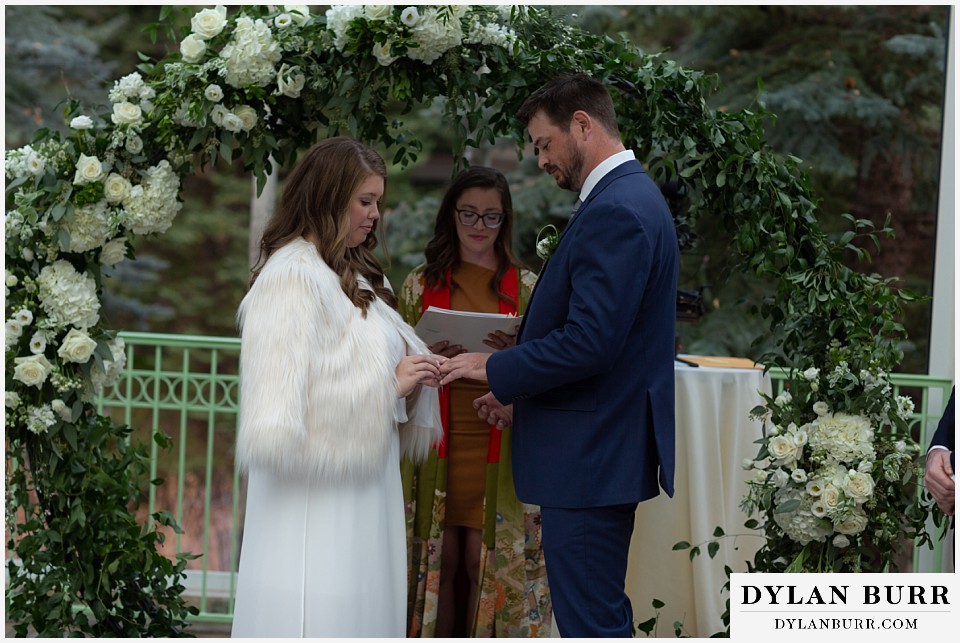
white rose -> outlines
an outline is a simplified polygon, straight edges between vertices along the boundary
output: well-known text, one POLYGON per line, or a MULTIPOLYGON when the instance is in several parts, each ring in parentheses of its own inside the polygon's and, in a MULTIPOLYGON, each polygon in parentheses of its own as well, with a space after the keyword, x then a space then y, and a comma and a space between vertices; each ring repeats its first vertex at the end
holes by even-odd
POLYGON ((191 28, 196 37, 202 40, 206 40, 214 37, 221 33, 227 23, 226 16, 226 6, 219 5, 213 9, 205 9, 197 13, 191 20, 191 28))
POLYGON ((364 16, 371 21, 384 21, 390 18, 393 12, 393 5, 364 5, 364 16))
POLYGON ((120 125, 125 124, 135 125, 142 123, 142 111, 140 106, 126 101, 114 104, 112 119, 113 123, 120 125))
POLYGON ((768 449, 771 455, 777 460, 782 463, 788 463, 797 459, 797 448, 793 441, 789 436, 783 435, 778 435, 771 439, 768 444, 768 449))
POLYGON ((104 182, 104 197, 108 203, 115 204, 121 203, 129 194, 132 186, 128 180, 119 174, 115 173, 111 173, 104 182))
POLYGON ((42 355, 33 355, 28 357, 18 357, 14 359, 15 366, 14 373, 14 378, 28 386, 35 386, 39 388, 46 379, 48 374, 52 371, 52 366, 48 360, 42 355))
POLYGON ((70 125, 71 128, 77 130, 85 130, 93 128, 93 122, 91 118, 85 115, 81 115, 76 117, 71 120, 70 125))
POLYGON ((829 411, 829 407, 827 403, 822 401, 818 401, 813 404, 813 410, 818 416, 822 416, 826 415, 829 411))
POLYGON ((125 258, 126 254, 126 237, 119 237, 110 241, 104 245, 101 251, 100 260, 102 264, 111 266, 117 264, 125 258))
POLYGON ((243 120, 236 114, 229 111, 222 116, 222 127, 230 132, 239 133, 243 128, 243 120))
POLYGON ((303 73, 298 73, 298 67, 289 68, 286 64, 281 66, 277 79, 278 88, 277 93, 293 98, 298 98, 305 84, 306 79, 303 73))
POLYGON ((401 13, 401 22, 408 27, 413 27, 419 20, 419 13, 415 5, 404 9, 401 13))
POLYGON ((284 5, 284 11, 290 14, 292 19, 298 26, 302 26, 309 20, 310 12, 310 5, 284 5))
POLYGON ((184 62, 193 64, 198 63, 202 60, 207 47, 205 42, 194 34, 189 34, 180 42, 180 52, 184 62))
POLYGON ((76 165, 76 171, 73 183, 79 185, 101 180, 105 174, 103 165, 99 159, 95 156, 88 156, 81 153, 80 157, 76 165))
POLYGON ((844 490, 846 494, 858 502, 863 502, 869 499, 872 495, 874 488, 874 480, 869 474, 857 471, 851 471, 847 479, 844 490))
POLYGON ((781 394, 777 396, 774 402, 777 406, 782 407, 788 404, 792 400, 792 396, 790 392, 785 390, 781 394))
POLYGON ((21 256, 25 261, 30 262, 34 261, 35 255, 32 249, 28 247, 21 248, 21 256))
POLYGON ((803 372, 803 376, 806 380, 811 381, 817 378, 819 374, 819 369, 812 367, 803 372))
POLYGON ((830 510, 836 509, 839 505, 840 499, 840 491, 834 484, 827 484, 820 497, 825 506, 830 510))
POLYGON ((255 109, 249 105, 241 105, 233 109, 233 113, 241 120, 242 124, 241 126, 243 131, 249 131, 254 128, 258 121, 258 115, 255 109))
POLYGON ((18 339, 22 333, 23 328, 19 321, 15 319, 8 319, 5 324, 5 333, 9 345, 16 342, 11 342, 10 339, 18 339))
POLYGON ((220 86, 215 84, 211 84, 206 87, 204 94, 206 99, 212 102, 220 102, 222 99, 224 94, 220 86))
POLYGON ((836 531, 842 534, 850 535, 854 535, 863 531, 866 527, 868 523, 868 519, 861 509, 857 508, 844 520, 834 526, 836 531))
POLYGON ((849 539, 844 534, 838 534, 833 540, 833 545, 838 548, 846 548, 850 543, 849 539))
POLYGON ((787 473, 783 468, 778 468, 774 473, 772 477, 774 483, 778 488, 782 488, 784 486, 790 481, 790 477, 787 473))
POLYGON ((85 333, 72 327, 63 340, 58 350, 58 354, 65 362, 81 363, 85 363, 89 360, 96 348, 96 341, 91 338, 85 333))
POLYGON ((743 459, 741 464, 741 468, 748 471, 753 469, 754 463, 753 459, 748 458, 743 459))
POLYGON ((139 136, 135 135, 128 135, 126 140, 125 149, 130 153, 135 155, 140 153, 143 148, 143 144, 142 140, 139 136))
POLYGON ((5 394, 5 406, 9 408, 15 408, 19 406, 20 402, 20 398, 18 394, 14 392, 7 391, 5 394))
POLYGON ((754 471, 754 481, 758 483, 765 483, 769 475, 768 471, 758 469, 754 471))
POLYGON ((20 282, 17 276, 8 272, 5 276, 5 285, 11 288, 16 286, 20 282))

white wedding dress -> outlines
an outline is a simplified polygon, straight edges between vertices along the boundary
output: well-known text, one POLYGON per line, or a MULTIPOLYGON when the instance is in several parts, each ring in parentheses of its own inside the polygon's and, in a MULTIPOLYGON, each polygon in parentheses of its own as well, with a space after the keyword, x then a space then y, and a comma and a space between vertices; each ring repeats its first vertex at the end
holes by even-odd
MULTIPOLYGON (((252 470, 248 475, 247 497, 231 637, 405 637, 406 625, 407 558, 398 433, 393 431, 391 452, 386 469, 377 478, 360 483, 313 483, 282 478, 266 470, 252 470)), ((398 332, 389 341, 398 363, 406 348, 398 332)), ((407 421, 404 400, 397 400, 397 421, 407 421)))

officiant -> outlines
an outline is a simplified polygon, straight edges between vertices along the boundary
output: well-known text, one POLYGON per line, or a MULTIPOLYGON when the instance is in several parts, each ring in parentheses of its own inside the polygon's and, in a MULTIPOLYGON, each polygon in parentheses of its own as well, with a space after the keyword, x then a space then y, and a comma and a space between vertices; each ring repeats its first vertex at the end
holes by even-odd
MULTIPOLYGON (((485 383, 461 379, 439 390, 444 439, 435 446, 426 462, 418 466, 404 461, 402 469, 410 545, 409 637, 493 636, 521 637, 550 635, 551 606, 540 544, 539 507, 519 502, 514 491, 509 451, 510 427, 500 429, 481 420, 471 402, 489 390, 485 383)), ((460 173, 447 189, 437 213, 433 236, 425 248, 425 263, 412 270, 400 289, 398 308, 407 322, 415 327, 426 308, 522 315, 535 283, 535 274, 523 267, 511 249, 513 213, 509 184, 501 171, 486 167, 473 167, 460 173)), ((515 345, 516 327, 507 332, 496 331, 483 342, 490 352, 515 345)), ((442 339, 429 346, 435 353, 448 357, 464 352, 464 347, 442 339)))

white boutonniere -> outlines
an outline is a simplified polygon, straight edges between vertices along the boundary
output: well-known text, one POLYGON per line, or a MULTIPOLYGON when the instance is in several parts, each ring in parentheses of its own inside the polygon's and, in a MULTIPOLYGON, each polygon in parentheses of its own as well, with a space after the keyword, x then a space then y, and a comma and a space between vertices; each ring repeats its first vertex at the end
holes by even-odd
POLYGON ((556 227, 552 224, 546 226, 539 231, 536 244, 536 252, 539 257, 545 261, 552 255, 559 243, 559 233, 556 227))

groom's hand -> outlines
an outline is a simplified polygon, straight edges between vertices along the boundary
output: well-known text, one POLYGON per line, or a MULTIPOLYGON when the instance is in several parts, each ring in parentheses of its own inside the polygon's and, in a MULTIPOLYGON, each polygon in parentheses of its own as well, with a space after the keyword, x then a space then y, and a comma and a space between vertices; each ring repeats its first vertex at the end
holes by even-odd
POLYGON ((486 393, 488 394, 474 400, 473 405, 478 412, 479 417, 491 424, 496 424, 498 429, 502 429, 506 426, 512 423, 512 405, 502 405, 491 392, 486 393))
POLYGON ((453 357, 442 364, 440 371, 442 378, 439 385, 443 386, 458 379, 471 379, 485 382, 487 378, 485 365, 489 357, 488 353, 464 353, 453 357))

